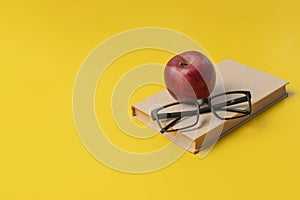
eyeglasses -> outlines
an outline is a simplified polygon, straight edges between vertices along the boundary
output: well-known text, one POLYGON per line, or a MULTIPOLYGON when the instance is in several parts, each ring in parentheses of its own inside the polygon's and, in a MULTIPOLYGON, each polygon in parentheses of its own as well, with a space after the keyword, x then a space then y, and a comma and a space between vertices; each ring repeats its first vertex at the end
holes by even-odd
POLYGON ((171 132, 181 130, 186 130, 195 127, 198 123, 200 114, 212 112, 216 117, 222 120, 229 120, 238 118, 246 116, 251 114, 252 107, 251 102, 251 95, 250 91, 230 91, 223 93, 219 94, 206 98, 195 100, 191 100, 179 102, 175 102, 170 104, 159 107, 151 111, 151 116, 153 120, 157 121, 160 128, 161 133, 167 132, 171 132))

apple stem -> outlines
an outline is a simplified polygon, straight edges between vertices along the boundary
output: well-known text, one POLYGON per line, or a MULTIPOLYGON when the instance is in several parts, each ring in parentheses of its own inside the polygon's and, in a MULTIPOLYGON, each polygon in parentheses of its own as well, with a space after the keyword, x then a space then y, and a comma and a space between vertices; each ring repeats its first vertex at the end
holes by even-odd
POLYGON ((189 64, 190 63, 184 62, 180 62, 179 65, 180 66, 184 67, 185 66, 189 64))

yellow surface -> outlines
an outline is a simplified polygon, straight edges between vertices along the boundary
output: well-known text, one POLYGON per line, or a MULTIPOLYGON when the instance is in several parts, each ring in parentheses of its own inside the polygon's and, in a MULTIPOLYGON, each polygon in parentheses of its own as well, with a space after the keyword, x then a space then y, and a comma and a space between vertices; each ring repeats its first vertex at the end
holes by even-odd
MULTIPOLYGON (((55 1, 2 1, 0 5, 0 64, 1 118, 0 161, 0 199, 167 199, 299 199, 300 164, 299 159, 300 152, 299 103, 300 30, 299 26, 300 16, 298 1, 243 1, 239 0, 221 1, 119 1, 55 1), (98 44, 114 34, 130 29, 151 26, 169 28, 190 36, 203 45, 216 62, 229 58, 290 81, 288 88, 290 96, 220 141, 208 156, 201 160, 197 155, 186 153, 172 165, 156 172, 144 174, 129 174, 116 171, 103 165, 92 157, 82 145, 74 125, 72 111, 72 91, 76 75, 83 61, 91 50, 98 44)), ((166 53, 158 54, 145 51, 144 56, 130 55, 126 58, 132 66, 152 61, 165 63, 169 57, 166 53)), ((134 140, 123 137, 112 136, 112 140, 122 147, 130 146, 130 151, 138 150, 142 146, 138 141, 135 149, 134 140)), ((130 101, 134 101, 161 89, 158 85, 137 90, 130 101)), ((143 151, 152 150, 168 142, 157 134, 152 144, 143 151)), ((106 125, 116 129, 112 120, 106 125)), ((111 78, 111 85, 117 79, 111 78)), ((109 78, 106 83, 110 87, 109 78)))

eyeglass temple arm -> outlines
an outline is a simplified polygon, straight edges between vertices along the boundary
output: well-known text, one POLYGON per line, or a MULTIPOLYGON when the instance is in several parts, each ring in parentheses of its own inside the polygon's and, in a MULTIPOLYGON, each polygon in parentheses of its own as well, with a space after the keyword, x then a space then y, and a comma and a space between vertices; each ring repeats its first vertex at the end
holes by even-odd
POLYGON ((246 114, 251 113, 247 110, 242 110, 230 108, 219 108, 218 111, 223 111, 234 112, 244 114, 246 114))
POLYGON ((178 117, 176 118, 170 123, 159 131, 162 133, 166 132, 169 128, 175 125, 181 118, 182 117, 178 117))

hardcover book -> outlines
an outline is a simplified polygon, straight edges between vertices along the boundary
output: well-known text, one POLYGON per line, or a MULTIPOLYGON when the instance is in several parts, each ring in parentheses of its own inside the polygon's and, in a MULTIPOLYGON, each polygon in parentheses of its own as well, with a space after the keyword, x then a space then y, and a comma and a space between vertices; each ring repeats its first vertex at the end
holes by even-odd
MULTIPOLYGON (((201 126, 191 130, 172 132, 168 132, 161 134, 191 152, 195 153, 213 143, 217 141, 217 140, 243 124, 274 104, 287 96, 286 86, 289 82, 273 76, 250 67, 231 60, 224 60, 215 66, 219 77, 216 86, 216 90, 211 93, 216 93, 221 87, 223 91, 247 90, 251 92, 252 100, 252 111, 251 115, 231 120, 220 120, 216 118, 211 114, 204 114, 200 116, 201 126)), ((151 110, 158 105, 165 105, 176 101, 168 92, 166 89, 137 103, 132 106, 132 115, 137 119, 159 133, 160 129, 156 121, 151 120, 151 110)))

